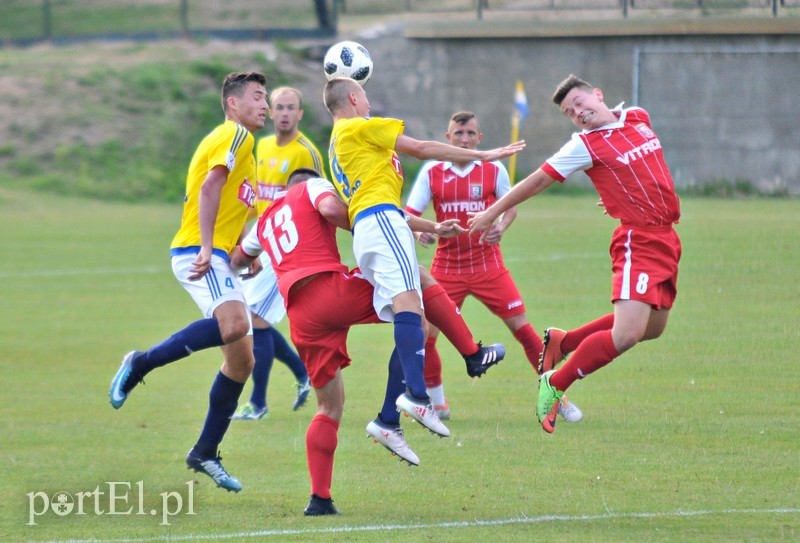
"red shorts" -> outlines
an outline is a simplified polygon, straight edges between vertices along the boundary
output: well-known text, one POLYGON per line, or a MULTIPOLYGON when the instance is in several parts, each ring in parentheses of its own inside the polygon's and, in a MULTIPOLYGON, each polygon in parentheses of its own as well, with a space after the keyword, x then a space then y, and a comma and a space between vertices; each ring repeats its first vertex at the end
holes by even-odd
POLYGON ((374 289, 369 282, 355 273, 323 272, 296 291, 291 291, 287 303, 287 315, 289 320, 291 337, 299 356, 305 363, 313 388, 320 388, 332 380, 337 370, 349 366, 351 361, 346 348, 347 335, 351 326, 355 324, 380 323, 372 304, 374 289))
POLYGON ((466 296, 471 295, 480 301, 494 314, 503 319, 509 318, 524 313, 525 309, 520 293, 508 270, 502 268, 497 270, 468 274, 454 274, 450 275, 432 274, 459 308, 463 306, 466 296))
POLYGON ((619 300, 636 300, 649 304, 655 309, 671 309, 677 294, 678 265, 681 255, 681 243, 677 233, 672 226, 660 227, 645 227, 621 225, 614 232, 609 250, 612 261, 612 302, 619 300))

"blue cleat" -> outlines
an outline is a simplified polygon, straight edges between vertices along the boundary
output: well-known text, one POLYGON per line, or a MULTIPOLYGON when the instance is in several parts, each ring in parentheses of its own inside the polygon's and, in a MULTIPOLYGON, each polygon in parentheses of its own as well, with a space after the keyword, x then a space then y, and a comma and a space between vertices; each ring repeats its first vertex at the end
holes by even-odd
POLYGON ((140 353, 137 351, 131 351, 125 355, 120 366, 111 383, 109 391, 109 399, 112 406, 116 409, 120 409, 125 402, 131 390, 135 387, 137 383, 128 384, 132 370, 133 360, 140 353))
POLYGON ((311 388, 310 378, 307 377, 304 383, 297 383, 297 396, 296 400, 293 405, 293 410, 296 411, 305 404, 308 398, 311 388))
POLYGON ((217 486, 231 492, 237 493, 242 490, 242 486, 238 480, 227 473, 221 463, 221 456, 206 458, 202 458, 195 453, 193 448, 188 454, 186 458, 187 467, 196 472, 206 474, 215 482, 217 486))

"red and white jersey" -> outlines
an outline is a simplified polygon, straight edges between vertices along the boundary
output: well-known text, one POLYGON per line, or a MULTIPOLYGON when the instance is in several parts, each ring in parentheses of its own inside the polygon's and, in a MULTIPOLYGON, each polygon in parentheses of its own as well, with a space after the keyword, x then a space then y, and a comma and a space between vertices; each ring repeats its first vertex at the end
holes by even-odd
POLYGON ((342 263, 336 240, 336 227, 324 218, 317 210, 320 201, 327 197, 338 197, 334 188, 327 180, 314 178, 292 187, 275 201, 260 217, 256 226, 241 243, 241 248, 247 255, 256 256, 264 250, 268 253, 278 279, 278 288, 287 302, 290 289, 295 282, 314 274, 327 271, 347 272, 348 268, 342 263))
MULTIPOLYGON (((467 226, 468 212, 482 212, 511 189, 509 177, 505 168, 499 161, 489 162, 474 161, 462 170, 450 162, 426 162, 418 173, 407 202, 406 211, 419 217, 432 201, 437 221, 456 218, 463 227, 467 226)), ((504 268, 502 256, 498 245, 479 244, 480 234, 471 236, 465 233, 453 238, 440 238, 431 266, 431 273, 466 274, 484 272, 504 268)))
POLYGON ((573 172, 583 169, 591 180, 600 196, 608 214, 626 224, 638 226, 665 226, 678 222, 680 215, 680 205, 669 170, 664 159, 661 143, 651 126, 649 114, 642 108, 633 108, 612 110, 620 116, 618 121, 593 130, 573 134, 572 139, 542 165, 543 171, 560 182, 573 172))

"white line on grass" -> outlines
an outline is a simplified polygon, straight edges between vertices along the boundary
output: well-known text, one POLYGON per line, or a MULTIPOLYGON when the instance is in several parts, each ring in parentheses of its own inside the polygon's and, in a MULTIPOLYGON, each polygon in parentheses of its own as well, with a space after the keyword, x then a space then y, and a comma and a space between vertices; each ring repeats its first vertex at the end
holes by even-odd
POLYGON ((449 528, 467 528, 565 521, 567 522, 600 520, 678 517, 692 517, 718 515, 764 514, 793 514, 800 513, 799 508, 777 508, 773 509, 736 509, 658 512, 622 513, 612 513, 593 515, 548 515, 533 517, 521 516, 507 519, 459 521, 423 524, 395 524, 348 526, 295 529, 265 530, 222 534, 169 535, 140 538, 108 539, 75 539, 40 542, 29 541, 29 543, 138 543, 210 540, 221 540, 294 535, 335 534, 346 533, 384 531, 404 531, 449 528))

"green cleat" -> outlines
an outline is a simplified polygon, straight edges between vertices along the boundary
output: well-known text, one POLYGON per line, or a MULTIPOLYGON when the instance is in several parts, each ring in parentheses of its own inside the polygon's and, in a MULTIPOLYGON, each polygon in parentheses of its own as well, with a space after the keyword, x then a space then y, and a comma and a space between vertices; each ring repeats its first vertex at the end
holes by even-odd
POLYGON ((231 418, 233 420, 259 420, 268 414, 268 407, 258 408, 248 401, 248 403, 239 408, 231 418))
POLYGON ((539 394, 537 406, 537 416, 544 430, 550 434, 554 431, 559 407, 561 398, 565 392, 556 389, 550 385, 550 379, 555 370, 551 370, 540 376, 539 390, 539 394))

